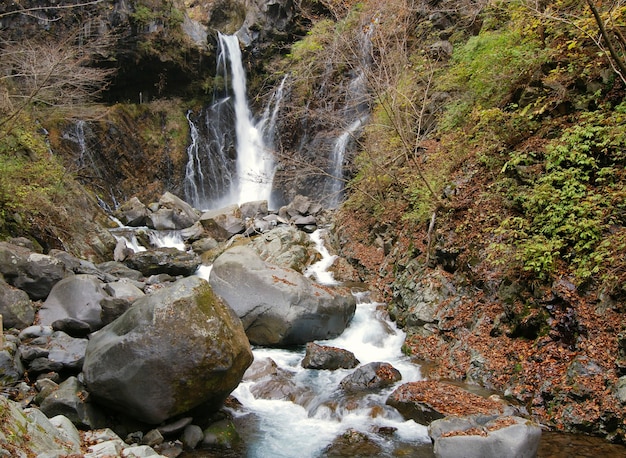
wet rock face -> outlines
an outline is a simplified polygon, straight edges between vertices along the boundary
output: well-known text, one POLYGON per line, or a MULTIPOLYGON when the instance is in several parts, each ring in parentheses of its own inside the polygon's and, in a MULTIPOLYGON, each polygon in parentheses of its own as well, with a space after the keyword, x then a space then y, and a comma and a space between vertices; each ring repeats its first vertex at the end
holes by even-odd
POLYGON ((240 381, 244 372, 252 361, 252 353, 240 321, 222 301, 215 297, 206 281, 197 277, 188 277, 139 300, 122 316, 93 335, 88 345, 83 368, 85 383, 90 394, 106 405, 124 412, 143 422, 156 424, 202 404, 207 411, 216 410, 240 381))

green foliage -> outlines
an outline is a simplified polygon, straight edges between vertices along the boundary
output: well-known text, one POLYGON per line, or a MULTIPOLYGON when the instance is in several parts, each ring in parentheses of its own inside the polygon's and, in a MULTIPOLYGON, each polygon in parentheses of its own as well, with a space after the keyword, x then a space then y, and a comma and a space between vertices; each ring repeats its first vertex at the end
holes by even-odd
POLYGON ((147 27, 151 24, 156 23, 160 24, 166 27, 175 28, 181 25, 184 21, 184 13, 174 7, 172 2, 168 1, 154 3, 154 2, 141 3, 137 4, 134 11, 130 16, 131 20, 137 25, 141 27, 147 27))
POLYGON ((34 215, 45 214, 59 197, 63 196, 64 192, 63 185, 64 169, 48 151, 43 136, 24 128, 14 128, 10 133, 0 139, 0 231, 5 232, 8 228, 8 222, 12 221, 14 226, 27 225, 30 218, 34 215))
POLYGON ((517 29, 511 29, 481 32, 478 36, 472 37, 463 45, 455 49, 450 67, 439 79, 439 90, 453 92, 458 94, 457 100, 448 106, 441 127, 450 129, 462 125, 473 108, 490 108, 499 105, 512 90, 517 82, 536 66, 544 60, 544 55, 533 40, 526 39, 517 29))
MULTIPOLYGON (((510 188, 508 196, 518 209, 521 215, 505 219, 495 234, 514 246, 516 260, 521 264, 523 270, 531 273, 541 281, 549 280, 555 273, 559 258, 571 264, 579 281, 584 281, 597 274, 606 274, 605 266, 612 255, 611 247, 605 240, 614 224, 623 225, 625 221, 623 197, 625 192, 623 167, 626 161, 626 117, 622 112, 623 106, 613 111, 589 113, 582 116, 579 123, 565 130, 560 137, 547 145, 544 152, 514 153, 503 170, 514 173, 524 167, 537 166, 544 172, 531 178, 527 184, 510 188)), ((492 244, 493 253, 502 253, 503 244, 492 244)))
POLYGON ((325 45, 334 36, 335 24, 332 20, 323 20, 316 23, 314 27, 308 32, 306 37, 301 40, 294 43, 288 56, 291 59, 295 62, 307 61, 314 57, 315 55, 324 50, 325 45))

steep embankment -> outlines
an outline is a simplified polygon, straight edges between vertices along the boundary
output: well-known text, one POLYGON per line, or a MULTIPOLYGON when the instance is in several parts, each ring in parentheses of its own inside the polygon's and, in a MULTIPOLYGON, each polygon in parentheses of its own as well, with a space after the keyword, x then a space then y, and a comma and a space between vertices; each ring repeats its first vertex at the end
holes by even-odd
MULTIPOLYGON (((350 196, 337 220, 338 245, 389 303, 390 314, 409 332, 405 350, 428 364, 429 376, 463 380, 497 390, 524 404, 538 420, 557 429, 597 434, 619 442, 625 440, 624 292, 625 270, 624 169, 625 125, 624 80, 606 49, 607 41, 594 42, 584 31, 597 33, 598 26, 586 2, 535 9, 524 2, 482 5, 470 11, 453 2, 410 9, 407 2, 390 2, 398 8, 389 18, 380 10, 374 42, 373 92, 377 96, 371 121, 363 137, 350 196)), ((621 23, 614 19, 624 13, 622 9, 600 12, 621 60, 621 23)))

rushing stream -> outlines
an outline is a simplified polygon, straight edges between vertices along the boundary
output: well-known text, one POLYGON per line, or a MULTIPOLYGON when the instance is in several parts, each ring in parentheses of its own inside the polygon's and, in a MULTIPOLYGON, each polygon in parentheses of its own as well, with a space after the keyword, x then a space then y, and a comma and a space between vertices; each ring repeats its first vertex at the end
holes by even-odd
MULTIPOLYGON (((245 456, 259 458, 296 457, 300 458, 324 456, 326 448, 348 430, 358 431, 368 436, 382 451, 381 456, 433 456, 426 427, 403 419, 396 410, 385 405, 386 398, 395 387, 370 393, 345 394, 338 385, 354 369, 324 370, 305 369, 300 365, 305 353, 304 347, 287 349, 267 348, 253 348, 255 361, 272 360, 278 367, 279 372, 289 376, 278 379, 291 394, 282 399, 264 399, 253 394, 257 384, 266 384, 272 375, 251 381, 244 380, 232 394, 241 403, 241 407, 231 411, 245 446, 245 456)), ((362 365, 371 362, 388 362, 402 373, 402 383, 422 379, 418 368, 400 351, 405 336, 386 316, 379 303, 372 302, 366 292, 355 292, 358 304, 355 316, 346 330, 337 338, 316 343, 342 348, 353 352, 362 365)), ((327 270, 333 258, 324 247, 319 230, 312 237, 323 257, 305 273, 326 284, 337 284, 327 270)), ((204 457, 216 456, 207 451, 199 451, 184 456, 204 457)))

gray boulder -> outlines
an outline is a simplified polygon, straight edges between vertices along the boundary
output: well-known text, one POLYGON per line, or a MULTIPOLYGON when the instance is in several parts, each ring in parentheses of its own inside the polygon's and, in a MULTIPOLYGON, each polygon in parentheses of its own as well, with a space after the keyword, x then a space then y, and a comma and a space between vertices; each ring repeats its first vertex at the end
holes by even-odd
MULTIPOLYGON (((139 281, 143 278, 143 274, 136 270, 131 269, 125 265, 121 262, 115 261, 108 261, 97 265, 97 267, 103 271, 112 275, 118 278, 127 278, 135 281, 139 281)), ((128 255, 132 254, 132 249, 128 254, 128 255)))
POLYGON ((175 276, 181 275, 186 276, 192 275, 201 263, 200 258, 194 253, 187 253, 171 247, 162 247, 134 253, 124 260, 124 264, 130 268, 139 271, 146 277, 163 273, 175 276))
POLYGON ((11 444, 11 450, 8 456, 16 457, 39 456, 40 454, 57 452, 53 456, 73 456, 81 453, 80 447, 68 440, 67 435, 62 431, 58 429, 43 415, 39 415, 32 413, 27 416, 18 404, 5 398, 4 396, 0 396, 0 412, 2 412, 2 428, 0 428, 0 444, 11 444))
POLYGON ((33 324, 35 316, 35 309, 27 293, 19 289, 12 287, 0 278, 0 314, 3 318, 3 326, 8 329, 9 328, 23 329, 33 324))
POLYGON ((183 240, 189 243, 192 243, 202 239, 207 236, 206 235, 204 228, 198 219, 192 226, 185 228, 180 231, 181 236, 183 240))
POLYGON ((434 452, 436 457, 441 458, 498 458, 502 457, 513 458, 531 458, 537 455, 541 433, 541 429, 537 424, 520 417, 476 416, 463 417, 447 417, 433 422, 429 427, 429 434, 434 443, 434 452))
MULTIPOLYGON (((178 230, 188 228, 192 226, 199 221, 199 213, 189 204, 170 192, 165 192, 159 200, 159 211, 164 210, 171 210, 171 221, 174 226, 170 229, 178 230)), ((156 227, 154 229, 160 229, 156 227)))
POLYGON ((158 210, 148 215, 146 224, 148 228, 154 229, 158 231, 169 231, 179 229, 175 220, 176 214, 173 209, 165 208, 159 208, 158 210))
POLYGON ((135 283, 128 279, 121 279, 115 282, 107 283, 104 287, 104 289, 108 294, 114 298, 124 299, 132 303, 139 298, 145 295, 143 291, 137 287, 135 283))
POLYGON ((50 250, 49 255, 62 262, 66 268, 76 274, 88 274, 93 275, 106 282, 115 280, 115 277, 101 270, 92 262, 78 258, 64 251, 58 250, 50 250))
POLYGON ((209 279, 214 291, 224 299, 241 319, 249 339, 252 344, 275 346, 304 344, 312 341, 333 338, 342 333, 354 315, 357 302, 348 290, 334 289, 317 284, 294 270, 277 266, 264 262, 252 248, 238 245, 226 251, 215 260, 209 279))
POLYGON ((315 248, 315 244, 312 242, 307 234, 291 226, 281 226, 270 231, 254 239, 250 244, 257 252, 264 261, 283 267, 290 268, 302 273, 307 266, 318 259, 319 255, 315 248))
POLYGON ((6 339, 0 349, 0 385, 9 385, 17 382, 22 379, 24 372, 24 368, 18 353, 18 347, 16 343, 6 339))
POLYGON ((82 367, 88 342, 88 339, 76 338, 72 337, 61 331, 55 331, 49 338, 49 342, 46 346, 48 353, 47 358, 51 361, 61 363, 64 369, 78 372, 82 367))
POLYGON ((245 232, 245 226, 239 206, 235 204, 224 208, 208 211, 202 214, 200 221, 208 235, 219 242, 229 240, 232 236, 245 232))
POLYGON ((213 250, 217 249, 219 245, 217 241, 211 237, 207 237, 198 240, 193 243, 191 247, 194 252, 200 254, 213 250))
POLYGON ((147 217, 150 213, 149 209, 136 197, 133 197, 121 205, 119 209, 115 213, 115 215, 124 225, 134 227, 145 226, 147 217))
POLYGON ((88 346, 83 369, 85 384, 92 395, 106 405, 124 412, 143 422, 156 424, 201 405, 206 411, 217 410, 229 394, 239 383, 246 369, 252 361, 252 353, 240 321, 224 303, 214 295, 206 280, 194 276, 185 278, 136 301, 131 309, 92 336, 88 346))
POLYGON ((32 300, 38 300, 46 298, 52 288, 56 283, 70 274, 63 262, 53 257, 31 251, 26 248, 9 244, 5 242, 0 242, 0 273, 8 283, 26 292, 32 300))
POLYGON ((188 425, 185 429, 181 438, 183 445, 186 449, 195 449, 198 444, 203 440, 204 434, 201 427, 197 425, 188 425))
POLYGON ((51 325, 56 321, 71 318, 87 323, 92 331, 102 328, 101 310, 100 301, 108 296, 103 289, 103 283, 96 277, 92 275, 76 275, 62 280, 55 285, 39 312, 40 325, 51 325))
POLYGON ((70 377, 59 385, 58 389, 49 394, 43 401, 40 406, 40 410, 49 418, 59 415, 65 416, 76 426, 90 429, 103 427, 106 422, 104 417, 100 410, 89 401, 89 396, 84 387, 76 377, 70 377))
POLYGON ((258 201, 253 201, 240 204, 240 209, 242 218, 252 218, 257 219, 266 217, 268 214, 268 204, 267 200, 262 200, 258 201))

